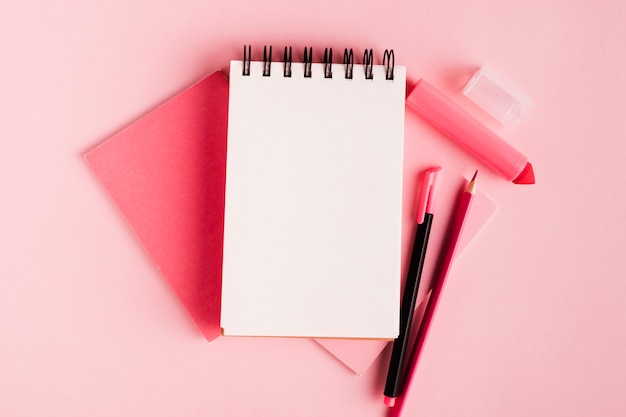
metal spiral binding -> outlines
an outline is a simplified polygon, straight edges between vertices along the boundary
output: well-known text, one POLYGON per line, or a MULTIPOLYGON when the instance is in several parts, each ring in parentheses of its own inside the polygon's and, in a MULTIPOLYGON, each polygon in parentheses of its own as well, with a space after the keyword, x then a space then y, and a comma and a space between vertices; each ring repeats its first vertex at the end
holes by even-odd
POLYGON ((271 74, 272 49, 272 47, 270 44, 269 51, 269 55, 268 57, 267 50, 267 46, 264 46, 263 61, 263 76, 270 76, 271 74))
POLYGON ((291 67, 292 65, 292 47, 290 46, 288 50, 285 46, 284 53, 284 60, 283 58, 284 65, 284 69, 283 76, 286 77, 291 77, 292 73, 291 67))
POLYGON ((251 46, 249 45, 247 46, 247 50, 246 52, 246 47, 244 44, 243 64, 243 68, 242 75, 245 76, 249 76, 250 74, 251 50, 251 46))
MULTIPOLYGON (((395 61, 394 50, 385 50, 382 63, 385 68, 385 76, 386 80, 394 80, 395 61)), ((344 49, 343 62, 345 69, 345 79, 353 79, 354 56, 353 49, 344 49)), ((367 49, 364 51, 363 62, 365 78, 370 80, 373 79, 373 70, 374 62, 372 49, 367 49)), ((263 53, 263 69, 262 74, 265 78, 271 76, 272 50, 272 46, 265 45, 263 53)), ((283 57, 283 76, 288 78, 292 76, 292 47, 285 46, 283 57)), ((313 56, 312 47, 305 47, 303 60, 304 66, 304 78, 312 78, 312 70, 313 56)), ((323 62, 324 74, 324 78, 332 78, 332 48, 325 48, 323 62)), ((244 45, 242 76, 250 76, 251 56, 251 45, 244 45)))
POLYGON ((345 67, 345 78, 348 79, 352 79, 353 77, 353 72, 354 60, 353 51, 352 49, 348 50, 347 47, 344 51, 343 63, 345 67))
POLYGON ((327 78, 332 78, 332 48, 326 48, 324 54, 324 77, 327 78))
POLYGON ((385 66, 386 80, 393 80, 394 78, 394 70, 395 62, 394 53, 393 49, 389 50, 385 50, 383 58, 383 65, 385 66))
POLYGON ((364 53, 363 63, 365 71, 365 78, 368 79, 373 79, 373 50, 371 49, 367 50, 367 48, 364 53))
POLYGON ((312 47, 310 47, 307 55, 307 49, 305 46, 304 51, 304 56, 303 60, 304 64, 304 77, 307 78, 311 78, 311 68, 313 56, 312 55, 312 47))

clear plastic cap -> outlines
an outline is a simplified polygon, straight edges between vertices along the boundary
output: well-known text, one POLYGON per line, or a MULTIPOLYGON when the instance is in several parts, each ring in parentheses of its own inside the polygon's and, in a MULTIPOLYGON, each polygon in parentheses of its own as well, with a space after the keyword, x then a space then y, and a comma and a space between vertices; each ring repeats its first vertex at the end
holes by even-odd
POLYGON ((517 88, 504 78, 494 71, 491 67, 485 66, 478 70, 469 81, 465 87, 463 93, 467 97, 478 105, 497 120, 504 125, 510 125, 514 124, 523 118, 532 107, 532 102, 529 96, 517 88))

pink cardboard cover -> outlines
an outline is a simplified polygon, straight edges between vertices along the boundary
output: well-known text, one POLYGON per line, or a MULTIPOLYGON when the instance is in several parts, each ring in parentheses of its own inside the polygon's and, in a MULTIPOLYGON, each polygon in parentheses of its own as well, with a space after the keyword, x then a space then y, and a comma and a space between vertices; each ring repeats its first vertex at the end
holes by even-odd
POLYGON ((85 158, 124 216, 207 340, 213 340, 221 334, 219 322, 220 312, 222 244, 228 97, 228 84, 222 72, 215 72, 160 106, 87 153, 85 158))

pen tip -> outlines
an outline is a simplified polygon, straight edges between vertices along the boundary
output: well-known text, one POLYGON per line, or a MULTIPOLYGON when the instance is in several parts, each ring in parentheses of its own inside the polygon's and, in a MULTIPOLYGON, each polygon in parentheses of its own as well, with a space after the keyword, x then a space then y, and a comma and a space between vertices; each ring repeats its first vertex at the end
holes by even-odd
POLYGON ((384 404, 388 407, 394 407, 395 403, 395 398, 393 397, 384 396, 384 404))

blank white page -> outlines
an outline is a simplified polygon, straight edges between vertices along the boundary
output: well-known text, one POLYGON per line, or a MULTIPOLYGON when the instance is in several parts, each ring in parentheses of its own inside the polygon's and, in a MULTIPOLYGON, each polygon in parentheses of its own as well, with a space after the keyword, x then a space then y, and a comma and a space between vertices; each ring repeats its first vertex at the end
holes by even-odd
POLYGON ((373 80, 366 80, 363 65, 354 65, 353 79, 345 79, 343 65, 333 64, 333 78, 324 78, 323 64, 312 64, 312 78, 304 78, 304 63, 292 63, 292 78, 283 77, 283 63, 271 63, 271 76, 263 77, 263 62, 251 62, 249 76, 242 76, 243 61, 231 61, 230 80, 221 320, 224 335, 394 339, 399 333, 400 292, 402 171, 406 72, 404 67, 395 67, 394 80, 386 80, 384 66, 373 66, 373 80))

